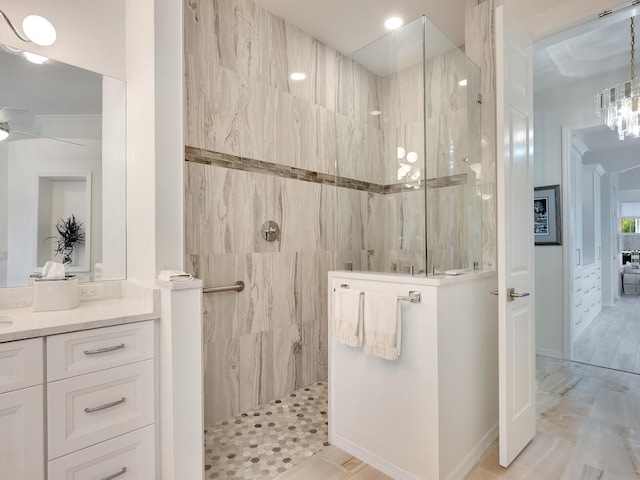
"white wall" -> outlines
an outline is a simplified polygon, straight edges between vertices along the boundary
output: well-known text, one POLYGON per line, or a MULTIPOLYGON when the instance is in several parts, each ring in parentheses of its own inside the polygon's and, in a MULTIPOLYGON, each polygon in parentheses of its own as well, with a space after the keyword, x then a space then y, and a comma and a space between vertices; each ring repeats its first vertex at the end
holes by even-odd
MULTIPOLYGON (((625 69, 619 72, 609 72, 605 75, 578 80, 571 86, 534 93, 535 166, 534 171, 534 186, 562 184, 561 143, 562 127, 581 125, 597 121, 594 105, 594 94, 610 84, 614 84, 629 73, 625 69)), ((539 246, 535 248, 536 262, 536 340, 538 349, 552 355, 562 356, 563 346, 563 261, 562 246, 539 246)), ((568 219, 563 218, 563 232, 569 227, 568 219)))
POLYGON ((43 16, 52 22, 57 32, 57 41, 51 47, 40 47, 31 43, 24 43, 16 37, 3 20, 0 29, 0 43, 34 52, 76 66, 121 79, 125 78, 124 57, 125 45, 124 24, 125 0, 66 0, 59 2, 48 0, 4 0, 0 6, 20 31, 23 18, 31 13, 43 16))

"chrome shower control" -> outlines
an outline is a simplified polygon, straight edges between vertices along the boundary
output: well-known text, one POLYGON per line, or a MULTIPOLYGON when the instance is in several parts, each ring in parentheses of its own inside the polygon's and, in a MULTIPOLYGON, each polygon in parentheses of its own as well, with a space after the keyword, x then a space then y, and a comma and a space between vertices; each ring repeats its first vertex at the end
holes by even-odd
POLYGON ((273 221, 267 221, 262 224, 261 231, 262 238, 269 242, 272 242, 278 239, 280 230, 278 224, 273 221))

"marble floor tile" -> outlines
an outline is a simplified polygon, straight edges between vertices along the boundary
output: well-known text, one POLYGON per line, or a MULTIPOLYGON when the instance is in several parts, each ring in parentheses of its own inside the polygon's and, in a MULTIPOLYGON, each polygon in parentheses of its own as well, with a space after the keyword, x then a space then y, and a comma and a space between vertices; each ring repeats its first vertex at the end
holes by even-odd
POLYGON ((580 462, 572 460, 567 467, 561 478, 563 480, 622 480, 626 477, 624 477, 610 473, 580 462))
POLYGON ((339 480, 352 478, 349 472, 338 466, 337 466, 321 456, 316 455, 310 458, 293 468, 288 472, 278 477, 278 480, 339 480))

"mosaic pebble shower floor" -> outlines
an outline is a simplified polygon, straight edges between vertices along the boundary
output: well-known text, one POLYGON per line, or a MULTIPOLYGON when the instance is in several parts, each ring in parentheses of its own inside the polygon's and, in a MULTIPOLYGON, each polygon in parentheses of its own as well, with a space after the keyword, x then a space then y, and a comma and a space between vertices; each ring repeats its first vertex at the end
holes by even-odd
POLYGON ((317 453, 328 445, 328 419, 327 415, 328 401, 327 382, 323 381, 298 390, 284 397, 205 429, 205 479, 274 479, 296 465, 302 460, 317 453))

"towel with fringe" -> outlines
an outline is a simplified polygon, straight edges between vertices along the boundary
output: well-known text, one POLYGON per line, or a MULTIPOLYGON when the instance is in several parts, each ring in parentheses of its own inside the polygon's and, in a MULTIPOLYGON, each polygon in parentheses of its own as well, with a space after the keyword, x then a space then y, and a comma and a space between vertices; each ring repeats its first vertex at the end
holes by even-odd
POLYGON ((401 351, 401 308, 398 296, 371 292, 366 292, 364 302, 364 322, 365 338, 364 349, 365 353, 388 360, 395 360, 399 358, 401 351))
POLYGON ((358 290, 340 288, 335 290, 333 307, 334 313, 334 339, 338 342, 354 347, 358 347, 362 346, 363 340, 363 306, 362 302, 363 292, 358 290))

